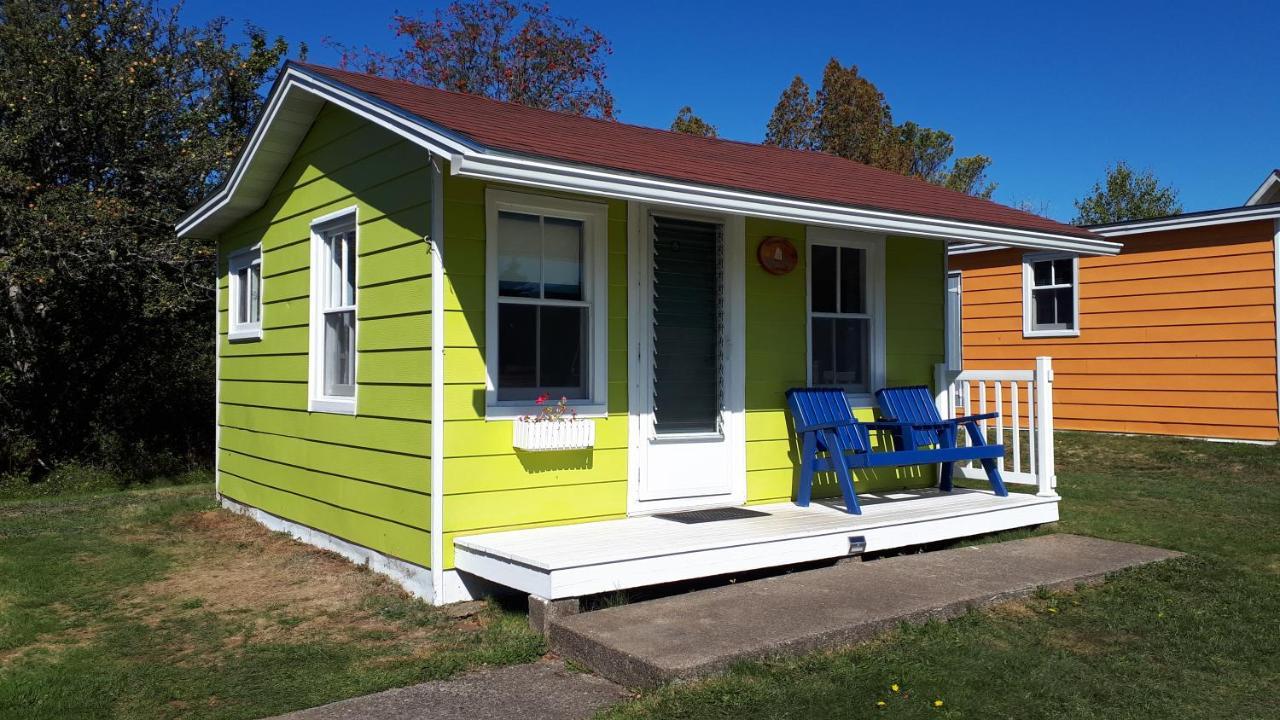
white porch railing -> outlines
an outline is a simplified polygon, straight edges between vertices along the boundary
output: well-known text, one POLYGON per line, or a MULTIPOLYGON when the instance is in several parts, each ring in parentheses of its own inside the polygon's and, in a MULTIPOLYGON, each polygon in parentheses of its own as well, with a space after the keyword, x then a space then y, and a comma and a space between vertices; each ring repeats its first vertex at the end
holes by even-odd
MULTIPOLYGON (((1035 485, 1039 496, 1056 496, 1053 432, 1052 358, 1037 356, 1034 370, 970 370, 957 373, 949 371, 944 363, 935 366, 936 402, 942 417, 999 412, 998 418, 978 422, 986 442, 1007 444, 1006 456, 999 461, 1002 475, 1006 483, 1035 485)), ((970 479, 987 480, 979 464, 971 462, 956 465, 956 475, 970 479)), ((957 441, 968 445, 968 434, 960 433, 957 441)))

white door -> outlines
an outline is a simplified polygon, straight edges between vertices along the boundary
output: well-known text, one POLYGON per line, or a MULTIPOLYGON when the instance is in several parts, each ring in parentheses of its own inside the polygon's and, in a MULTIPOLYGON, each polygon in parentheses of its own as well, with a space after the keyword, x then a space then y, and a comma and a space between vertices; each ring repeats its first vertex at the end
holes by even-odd
POLYGON ((745 447, 742 442, 743 405, 741 292, 743 263, 741 223, 653 210, 633 213, 641 232, 632 235, 633 247, 631 347, 632 354, 633 480, 630 506, 633 513, 744 503, 745 499, 745 447))

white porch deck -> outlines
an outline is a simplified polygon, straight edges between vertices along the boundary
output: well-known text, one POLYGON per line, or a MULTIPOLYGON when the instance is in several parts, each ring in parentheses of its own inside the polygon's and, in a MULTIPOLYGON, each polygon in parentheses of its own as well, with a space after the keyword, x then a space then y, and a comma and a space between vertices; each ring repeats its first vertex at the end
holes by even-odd
POLYGON ((1001 498, 985 490, 957 489, 951 493, 929 490, 860 495, 863 515, 849 515, 836 500, 815 501, 808 509, 790 503, 750 506, 769 515, 689 525, 648 515, 582 524, 490 533, 456 539, 456 569, 547 599, 566 598, 710 576, 848 556, 852 537, 862 537, 867 551, 871 552, 1057 521, 1059 496, 1016 493, 1001 498))

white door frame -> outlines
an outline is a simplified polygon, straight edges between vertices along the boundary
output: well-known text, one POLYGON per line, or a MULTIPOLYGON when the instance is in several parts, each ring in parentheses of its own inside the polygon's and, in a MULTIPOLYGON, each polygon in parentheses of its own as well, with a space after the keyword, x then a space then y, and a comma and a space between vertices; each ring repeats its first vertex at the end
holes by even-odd
POLYGON ((627 304, 628 320, 628 514, 633 515, 665 511, 744 504, 746 500, 745 367, 745 276, 746 254, 745 219, 740 215, 693 213, 677 206, 656 205, 629 201, 627 222, 628 242, 627 304), (724 395, 725 406, 723 428, 729 459, 730 491, 724 495, 644 501, 639 500, 647 441, 641 409, 645 407, 643 379, 645 375, 640 341, 647 328, 640 309, 648 288, 648 258, 643 252, 650 246, 647 234, 651 214, 705 220, 723 225, 725 282, 724 395))

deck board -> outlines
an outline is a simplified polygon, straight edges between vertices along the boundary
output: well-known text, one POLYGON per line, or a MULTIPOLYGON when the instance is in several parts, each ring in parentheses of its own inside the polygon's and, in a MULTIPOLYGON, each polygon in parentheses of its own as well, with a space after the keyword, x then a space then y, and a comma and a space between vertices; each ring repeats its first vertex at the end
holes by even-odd
POLYGON ((807 509, 788 503, 750 506, 769 515, 700 524, 685 524, 646 515, 616 520, 480 534, 456 539, 460 569, 506 584, 519 579, 557 594, 556 585, 572 577, 575 584, 607 583, 612 589, 643 584, 644 576, 630 577, 627 568, 657 568, 661 577, 691 578, 709 575, 720 557, 735 568, 772 566, 846 554, 849 535, 867 535, 869 550, 933 541, 945 537, 959 537, 1056 519, 1058 498, 1019 493, 1001 498, 986 490, 959 489, 949 494, 934 490, 861 495, 863 515, 850 515, 835 501, 816 502, 807 509), (745 560, 744 555, 758 555, 759 561, 745 560), (1013 518, 1031 518, 1027 523, 1013 518))

